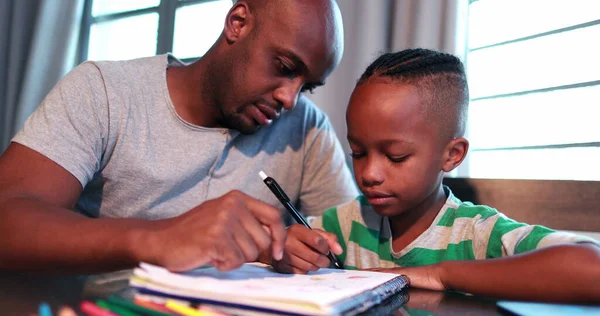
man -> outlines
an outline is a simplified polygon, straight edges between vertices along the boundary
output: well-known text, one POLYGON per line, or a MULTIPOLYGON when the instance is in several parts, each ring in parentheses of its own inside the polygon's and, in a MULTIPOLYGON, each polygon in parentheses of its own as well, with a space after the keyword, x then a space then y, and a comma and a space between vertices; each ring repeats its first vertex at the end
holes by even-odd
MULTIPOLYGON (((141 260, 161 265, 173 270, 183 270, 209 263, 225 271, 256 259, 261 251, 270 251, 274 259, 280 259, 285 237, 278 201, 261 182, 258 173, 261 169, 275 178, 308 216, 353 198, 357 192, 343 158, 340 146, 325 115, 299 93, 321 85, 341 60, 343 42, 339 9, 333 0, 287 1, 247 0, 236 2, 227 16, 223 33, 207 54, 194 64, 186 66, 166 55, 121 62, 84 63, 72 71, 53 89, 0 158, 0 268, 32 270, 100 271, 131 267, 141 260)), ((306 245, 323 244, 323 240, 307 240, 306 245)))

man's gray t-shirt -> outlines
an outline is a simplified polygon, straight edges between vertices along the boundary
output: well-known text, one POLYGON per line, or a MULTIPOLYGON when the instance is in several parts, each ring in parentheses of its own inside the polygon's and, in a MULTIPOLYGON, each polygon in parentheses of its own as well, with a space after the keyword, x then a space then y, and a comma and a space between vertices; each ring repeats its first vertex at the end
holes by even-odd
POLYGON ((340 144, 326 116, 304 97, 300 97, 297 105, 293 110, 285 112, 269 126, 263 127, 255 134, 247 135, 226 128, 205 128, 185 122, 176 112, 169 95, 166 79, 167 66, 182 66, 180 62, 168 54, 128 61, 110 62, 86 62, 76 67, 56 85, 13 140, 42 154, 57 163, 78 179, 84 189, 76 205, 76 210, 91 217, 159 219, 173 217, 185 212, 207 200, 215 198, 235 189, 282 209, 279 202, 264 184, 257 173, 262 170, 277 180, 290 197, 306 215, 318 215, 327 208, 352 200, 358 193, 344 158, 340 144))

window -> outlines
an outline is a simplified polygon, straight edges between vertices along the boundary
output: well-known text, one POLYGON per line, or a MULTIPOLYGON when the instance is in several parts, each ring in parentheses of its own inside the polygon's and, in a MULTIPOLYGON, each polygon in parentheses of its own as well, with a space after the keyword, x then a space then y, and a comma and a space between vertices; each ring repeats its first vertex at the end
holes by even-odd
POLYGON ((91 60, 121 60, 142 57, 171 52, 177 57, 186 60, 196 59, 204 54, 219 36, 223 28, 224 19, 232 4, 232 0, 86 0, 84 20, 81 37, 80 56, 80 61, 91 60))
POLYGON ((600 0, 471 0, 469 7, 468 48, 466 64, 471 96, 468 130, 471 147, 465 170, 460 173, 473 178, 505 178, 583 180, 600 180, 600 71, 600 44, 600 0))

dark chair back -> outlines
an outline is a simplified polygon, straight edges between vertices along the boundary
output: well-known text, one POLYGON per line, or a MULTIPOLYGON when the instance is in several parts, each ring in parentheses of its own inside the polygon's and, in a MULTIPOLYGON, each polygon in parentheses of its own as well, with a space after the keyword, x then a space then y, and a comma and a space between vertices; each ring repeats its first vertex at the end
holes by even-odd
POLYGON ((512 219, 530 224, 537 224, 560 230, 566 230, 600 232, 600 181, 575 181, 539 180, 482 179, 445 178, 443 183, 448 185, 456 196, 462 200, 494 207, 512 219))

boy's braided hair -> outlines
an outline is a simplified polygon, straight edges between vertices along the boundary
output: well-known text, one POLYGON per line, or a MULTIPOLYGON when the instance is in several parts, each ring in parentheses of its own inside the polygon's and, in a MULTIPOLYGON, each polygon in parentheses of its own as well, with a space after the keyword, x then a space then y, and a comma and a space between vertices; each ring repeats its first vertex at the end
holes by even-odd
POLYGON ((372 80, 388 80, 392 83, 406 84, 415 86, 424 100, 425 113, 432 119, 440 125, 442 134, 452 138, 464 136, 468 108, 469 94, 467 80, 463 64, 457 56, 428 49, 417 48, 383 54, 369 65, 358 81, 357 86, 372 80))

